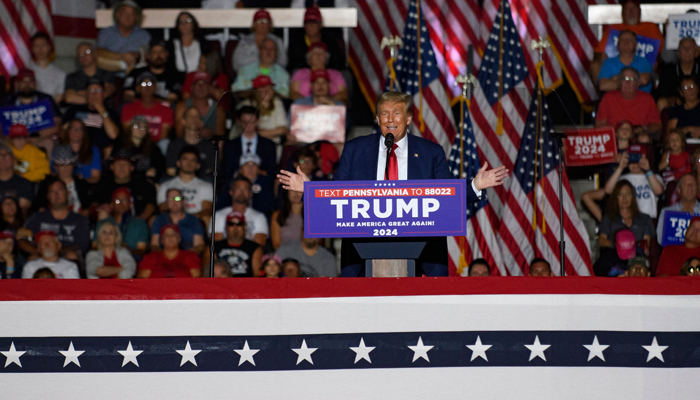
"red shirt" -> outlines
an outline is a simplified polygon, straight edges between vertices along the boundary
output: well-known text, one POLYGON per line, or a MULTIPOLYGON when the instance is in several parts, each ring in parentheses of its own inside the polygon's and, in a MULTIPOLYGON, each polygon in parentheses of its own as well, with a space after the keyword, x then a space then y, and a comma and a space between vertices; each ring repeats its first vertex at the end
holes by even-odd
POLYGON ((700 257, 700 247, 691 249, 686 247, 683 245, 670 245, 663 248, 655 276, 679 276, 681 268, 686 260, 691 257, 700 257))
MULTIPOLYGON (((104 266, 115 267, 121 267, 116 255, 116 251, 114 251, 111 257, 104 256, 103 260, 104 266)), ((101 279, 117 279, 119 274, 116 274, 109 277, 101 277, 101 279)))
POLYGON ((687 173, 691 173, 691 163, 690 156, 687 152, 683 151, 678 154, 669 154, 669 167, 673 172, 675 180, 679 180, 681 176, 687 173))
POLYGON ((173 126, 173 112, 171 108, 156 102, 153 107, 149 108, 144 107, 140 99, 125 105, 122 110, 121 119, 122 124, 131 121, 135 116, 140 115, 145 117, 149 122, 149 132, 153 141, 156 142, 162 138, 162 125, 165 124, 173 126))
POLYGON ((196 253, 186 250, 180 250, 174 259, 170 260, 163 256, 163 251, 147 254, 143 259, 139 265, 139 270, 151 270, 150 278, 191 278, 190 269, 200 269, 200 260, 196 253))
POLYGON ((656 104, 653 98, 648 92, 637 91, 635 98, 631 100, 624 99, 620 91, 616 90, 606 93, 603 97, 598 108, 597 121, 605 121, 605 126, 615 126, 620 121, 627 120, 634 126, 642 125, 646 126, 655 123, 661 123, 661 118, 656 104))

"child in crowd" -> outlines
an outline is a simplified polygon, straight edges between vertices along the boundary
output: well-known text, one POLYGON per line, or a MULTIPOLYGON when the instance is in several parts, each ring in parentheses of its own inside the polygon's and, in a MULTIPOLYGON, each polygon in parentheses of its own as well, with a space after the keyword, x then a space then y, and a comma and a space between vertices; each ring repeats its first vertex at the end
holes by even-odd
POLYGON ((678 130, 672 130, 667 135, 664 148, 664 153, 659 164, 659 172, 667 169, 672 173, 664 174, 664 178, 670 181, 677 180, 684 174, 691 172, 691 162, 689 154, 685 151, 686 147, 685 137, 678 130))
POLYGON ((282 270, 281 264, 282 264, 280 257, 276 255, 272 254, 273 255, 265 255, 262 260, 262 267, 264 275, 262 276, 269 278, 278 278, 283 276, 281 274, 282 270))

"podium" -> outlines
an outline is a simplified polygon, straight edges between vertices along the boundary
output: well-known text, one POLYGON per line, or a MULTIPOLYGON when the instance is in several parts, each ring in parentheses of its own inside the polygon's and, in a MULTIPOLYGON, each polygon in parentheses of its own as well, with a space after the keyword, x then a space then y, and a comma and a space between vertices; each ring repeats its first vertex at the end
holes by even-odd
POLYGON ((352 238, 351 243, 364 264, 366 277, 414 277, 417 269, 416 262, 432 237, 466 236, 466 179, 444 180, 365 181, 321 182, 304 182, 304 236, 308 238, 352 238))

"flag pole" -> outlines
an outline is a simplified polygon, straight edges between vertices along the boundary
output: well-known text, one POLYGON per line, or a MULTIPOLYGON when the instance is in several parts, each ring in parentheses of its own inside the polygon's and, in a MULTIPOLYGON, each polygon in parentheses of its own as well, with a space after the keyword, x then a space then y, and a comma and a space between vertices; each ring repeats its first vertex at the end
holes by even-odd
POLYGON ((498 79, 498 90, 497 113, 497 120, 496 135, 503 135, 503 108, 501 100, 503 96, 503 60, 505 48, 504 37, 505 11, 506 13, 505 4, 505 0, 501 0, 500 4, 501 16, 500 14, 499 35, 499 59, 498 66, 499 64, 498 79))
POLYGON ((465 179, 464 172, 464 131, 465 119, 464 121, 465 112, 464 108, 466 103, 468 111, 469 102, 468 93, 471 89, 472 85, 476 82, 476 77, 468 71, 465 75, 460 75, 455 78, 455 85, 461 85, 462 89, 462 94, 457 98, 460 102, 460 121, 459 125, 460 143, 460 160, 459 179, 465 179))

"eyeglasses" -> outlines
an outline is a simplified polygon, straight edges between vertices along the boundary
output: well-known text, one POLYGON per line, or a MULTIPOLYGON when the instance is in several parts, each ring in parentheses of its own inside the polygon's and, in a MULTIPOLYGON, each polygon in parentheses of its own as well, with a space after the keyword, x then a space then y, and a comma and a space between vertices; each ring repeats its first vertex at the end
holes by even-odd
POLYGON ((116 204, 127 204, 127 201, 125 200, 121 200, 117 199, 113 202, 116 204))
POLYGON ((683 86, 683 90, 695 89, 693 88, 697 87, 693 84, 689 84, 691 85, 685 85, 683 86))
POLYGON ((132 128, 135 130, 139 130, 146 131, 148 128, 148 126, 144 125, 134 124, 132 128))
POLYGON ((153 86, 153 83, 149 81, 147 82, 141 82, 140 86, 143 87, 149 87, 153 86))
POLYGON ((4 154, 0 154, 0 159, 7 159, 13 157, 9 154, 5 153, 4 154))
POLYGON ((226 224, 228 225, 226 226, 232 226, 230 227, 237 226, 242 226, 245 224, 242 222, 230 222, 226 224))
POLYGON ((92 89, 88 92, 93 93, 101 93, 104 91, 101 89, 92 89))
POLYGON ((690 274, 692 274, 696 272, 700 272, 700 266, 691 266, 687 269, 687 273, 690 274))
POLYGON ((257 23, 261 23, 265 24, 270 22, 270 20, 268 19, 266 19, 262 18, 264 19, 259 19, 254 22, 257 23))
POLYGON ((187 18, 187 19, 179 21, 178 22, 179 26, 180 25, 188 24, 193 22, 193 19, 191 18, 187 18))
POLYGON ((166 200, 171 201, 180 202, 182 199, 182 197, 178 196, 173 197, 169 198, 166 200))
POLYGON ((78 53, 79 57, 83 57, 87 55, 91 55, 92 51, 89 49, 83 52, 78 53))
POLYGON ((623 80, 626 81, 633 82, 637 80, 635 77, 625 76, 627 77, 623 77, 623 80))

